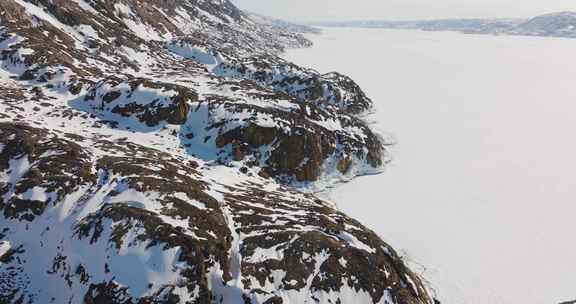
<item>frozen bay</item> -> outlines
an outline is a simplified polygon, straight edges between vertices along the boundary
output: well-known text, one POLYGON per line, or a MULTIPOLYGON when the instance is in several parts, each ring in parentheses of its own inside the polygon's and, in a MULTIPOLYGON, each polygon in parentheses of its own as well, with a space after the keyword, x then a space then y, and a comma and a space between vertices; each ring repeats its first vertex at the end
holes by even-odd
POLYGON ((369 117, 377 129, 394 137, 398 141, 392 150, 393 161, 384 174, 358 178, 331 191, 330 197, 342 210, 376 231, 407 258, 425 267, 424 275, 438 291, 440 300, 447 304, 529 304, 552 303, 576 299, 576 244, 574 240, 576 207, 576 59, 576 39, 467 35, 458 33, 371 29, 324 29, 323 35, 310 35, 315 44, 313 48, 288 51, 286 58, 323 72, 338 71, 353 77, 374 101, 377 112, 369 117))

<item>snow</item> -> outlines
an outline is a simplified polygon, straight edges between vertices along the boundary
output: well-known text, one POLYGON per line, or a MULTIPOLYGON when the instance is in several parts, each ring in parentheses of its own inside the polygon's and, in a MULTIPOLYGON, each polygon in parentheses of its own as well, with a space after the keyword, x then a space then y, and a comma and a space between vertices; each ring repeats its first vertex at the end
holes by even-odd
POLYGON ((117 13, 120 13, 120 16, 123 20, 124 24, 140 38, 146 40, 154 40, 163 41, 164 39, 161 34, 155 31, 152 27, 148 26, 136 17, 137 16, 132 10, 129 6, 123 3, 115 3, 114 7, 117 13))
POLYGON ((339 238, 346 241, 351 246, 368 252, 373 254, 377 251, 359 240, 353 235, 349 233, 343 231, 339 233, 339 238))
POLYGON ((284 252, 280 247, 284 244, 279 244, 269 248, 265 248, 259 247, 255 248, 254 252, 250 258, 246 259, 246 262, 251 263, 260 263, 264 262, 268 260, 275 260, 282 261, 284 257, 284 252))
POLYGON ((95 15, 99 15, 98 11, 97 11, 89 4, 84 0, 71 0, 74 2, 80 7, 84 10, 91 13, 95 15))
POLYGON ((131 282, 130 287, 131 294, 139 297, 147 294, 148 284, 161 284, 167 282, 172 282, 176 283, 179 279, 178 273, 174 272, 174 265, 178 265, 179 252, 180 248, 173 248, 165 251, 161 246, 148 247, 146 243, 136 247, 123 247, 120 251, 115 259, 111 260, 110 267, 116 270, 114 275, 120 280, 126 282, 131 282))
POLYGON ((125 4, 121 3, 116 3, 114 6, 114 7, 118 13, 120 13, 125 16, 134 16, 134 13, 130 7, 125 4))
POLYGON ((34 187, 29 189, 25 192, 26 193, 21 194, 21 198, 26 200, 37 201, 42 201, 42 202, 46 201, 50 198, 55 200, 55 195, 48 195, 47 190, 48 189, 38 187, 34 187))
MULTIPOLYGON (((10 242, 6 241, 1 241, 0 244, 0 257, 1 257, 5 254, 11 249, 10 242)), ((0 261, 0 265, 2 264, 0 261)))
POLYGON ((13 189, 16 185, 16 184, 21 178, 29 170, 30 166, 27 155, 24 155, 17 159, 13 159, 9 161, 9 168, 6 172, 2 172, 2 175, 0 175, 10 186, 10 190, 5 193, 2 198, 5 202, 13 193, 13 189))
MULTIPOLYGON (((44 21, 60 29, 69 34, 76 39, 76 47, 82 50, 82 46, 79 42, 86 39, 73 28, 61 22, 56 18, 52 15, 48 13, 41 7, 25 1, 23 0, 13 0, 24 8, 28 14, 44 21)), ((86 30, 87 26, 82 29, 86 30)), ((90 34, 89 32, 85 34, 90 34)))
MULTIPOLYGON (((97 193, 92 193, 89 187, 79 187, 78 191, 68 196, 64 203, 47 206, 46 217, 41 217, 32 222, 11 222, 14 228, 7 233, 11 242, 0 242, 0 257, 11 248, 17 248, 21 245, 26 250, 21 257, 28 261, 30 267, 23 276, 36 278, 30 285, 30 290, 42 290, 58 303, 64 303, 72 295, 85 294, 88 286, 79 283, 76 276, 72 278, 72 285, 63 289, 61 284, 51 284, 56 278, 45 269, 54 263, 54 256, 50 254, 36 255, 37 252, 64 252, 68 255, 64 257, 65 265, 57 269, 57 276, 64 275, 67 270, 75 270, 81 264, 96 281, 106 281, 114 279, 120 282, 129 282, 129 293, 139 296, 151 295, 165 284, 178 284, 181 279, 180 271, 187 266, 180 260, 180 248, 166 248, 161 244, 153 244, 148 240, 143 242, 138 236, 138 229, 130 231, 122 240, 122 246, 117 252, 108 240, 110 234, 115 227, 109 219, 104 225, 103 237, 97 242, 86 245, 90 241, 70 238, 70 230, 81 220, 101 206, 94 203, 102 200, 112 190, 118 190, 116 182, 104 183, 97 193), (107 264, 112 271, 107 273, 103 264, 107 264), (59 218, 60 224, 54 225, 53 218, 59 218), (75 212, 77 216, 64 216, 75 212)), ((144 205, 154 211, 151 199, 155 196, 152 192, 148 200, 124 193, 122 197, 108 200, 109 204, 119 199, 126 199, 131 206, 144 205)), ((34 198, 37 188, 22 195, 34 198)), ((25 168, 22 157, 19 161, 25 168)), ((17 171, 13 163, 12 168, 17 171)))
POLYGON ((88 37, 91 37, 95 39, 99 39, 99 37, 97 31, 92 27, 88 25, 79 25, 78 28, 79 31, 88 37))
POLYGON ((184 201, 187 201, 188 203, 196 208, 203 210, 207 208, 206 207, 205 204, 189 198, 188 197, 185 193, 179 192, 178 193, 174 193, 174 197, 184 201))
POLYGON ((576 282, 576 247, 571 240, 575 230, 576 164, 576 144, 572 139, 576 125, 574 80, 576 76, 576 63, 572 59, 576 49, 575 40, 526 37, 467 35, 457 33, 372 29, 333 29, 324 29, 324 35, 311 35, 316 47, 305 50, 292 50, 285 56, 297 63, 310 66, 321 71, 337 70, 352 77, 376 103, 377 112, 368 120, 377 122, 374 128, 392 133, 398 141, 392 152, 394 159, 385 174, 362 177, 339 187, 327 195, 344 211, 376 231, 424 273, 424 277, 433 284, 442 303, 469 304, 493 303, 504 304, 556 303, 573 299, 576 282))
POLYGON ((205 49, 201 47, 196 47, 186 44, 182 45, 174 44, 170 44, 168 47, 169 50, 185 58, 196 60, 198 62, 207 65, 214 65, 218 64, 216 55, 213 55, 210 51, 205 49))

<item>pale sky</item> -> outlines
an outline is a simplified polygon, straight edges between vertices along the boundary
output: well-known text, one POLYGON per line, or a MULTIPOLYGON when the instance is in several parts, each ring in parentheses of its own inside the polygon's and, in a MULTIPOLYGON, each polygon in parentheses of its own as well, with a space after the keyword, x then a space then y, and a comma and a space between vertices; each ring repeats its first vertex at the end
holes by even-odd
POLYGON ((418 19, 497 17, 530 17, 541 14, 562 11, 576 11, 576 0, 231 0, 243 9, 270 16, 296 21, 356 20, 361 19, 411 20, 418 19))

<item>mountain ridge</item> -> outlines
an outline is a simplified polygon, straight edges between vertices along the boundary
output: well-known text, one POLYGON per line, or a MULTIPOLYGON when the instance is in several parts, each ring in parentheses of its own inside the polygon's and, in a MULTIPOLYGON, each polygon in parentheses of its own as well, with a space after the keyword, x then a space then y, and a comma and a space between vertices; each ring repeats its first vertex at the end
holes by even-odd
POLYGON ((351 79, 338 73, 323 74, 288 62, 276 56, 285 48, 311 45, 302 35, 256 22, 227 1, 168 0, 160 2, 136 0, 8 0, 0 2, 0 161, 0 303, 269 303, 433 303, 432 296, 418 275, 409 270, 399 255, 373 232, 336 209, 334 205, 298 189, 314 189, 367 172, 378 172, 387 161, 385 143, 357 115, 371 109, 373 103, 351 79))
POLYGON ((550 37, 576 38, 576 12, 560 12, 545 14, 528 19, 514 18, 508 18, 486 19, 479 18, 469 19, 450 19, 403 21, 387 21, 381 20, 353 21, 342 21, 309 23, 312 25, 321 26, 381 28, 400 29, 417 29, 429 31, 456 31, 475 34, 510 35, 550 37))

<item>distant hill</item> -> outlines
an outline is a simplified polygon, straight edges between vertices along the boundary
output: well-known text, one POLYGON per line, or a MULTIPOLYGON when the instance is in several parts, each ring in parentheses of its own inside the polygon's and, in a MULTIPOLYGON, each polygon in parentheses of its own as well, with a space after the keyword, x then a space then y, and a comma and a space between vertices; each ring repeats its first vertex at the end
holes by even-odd
POLYGON ((558 13, 548 14, 535 17, 513 28, 508 31, 509 34, 540 36, 565 37, 576 38, 576 12, 562 12, 558 13))
POLYGON ((293 23, 287 21, 274 18, 254 13, 248 12, 249 17, 253 20, 260 24, 270 26, 279 29, 295 33, 318 33, 322 32, 319 29, 312 26, 305 25, 293 23))
POLYGON ((413 21, 380 21, 376 20, 366 21, 323 22, 321 23, 313 23, 318 26, 339 27, 381 28, 408 29, 418 29, 436 31, 442 31, 451 30, 468 32, 493 31, 497 29, 506 29, 511 28, 525 21, 526 20, 510 19, 443 19, 441 20, 437 20, 421 21, 417 20, 413 21))
POLYGON ((312 24, 317 26, 336 27, 384 28, 401 29, 417 29, 431 31, 458 31, 468 33, 537 36, 576 38, 576 12, 561 12, 538 16, 530 19, 453 19, 431 20, 399 21, 374 20, 366 21, 321 22, 312 24))

